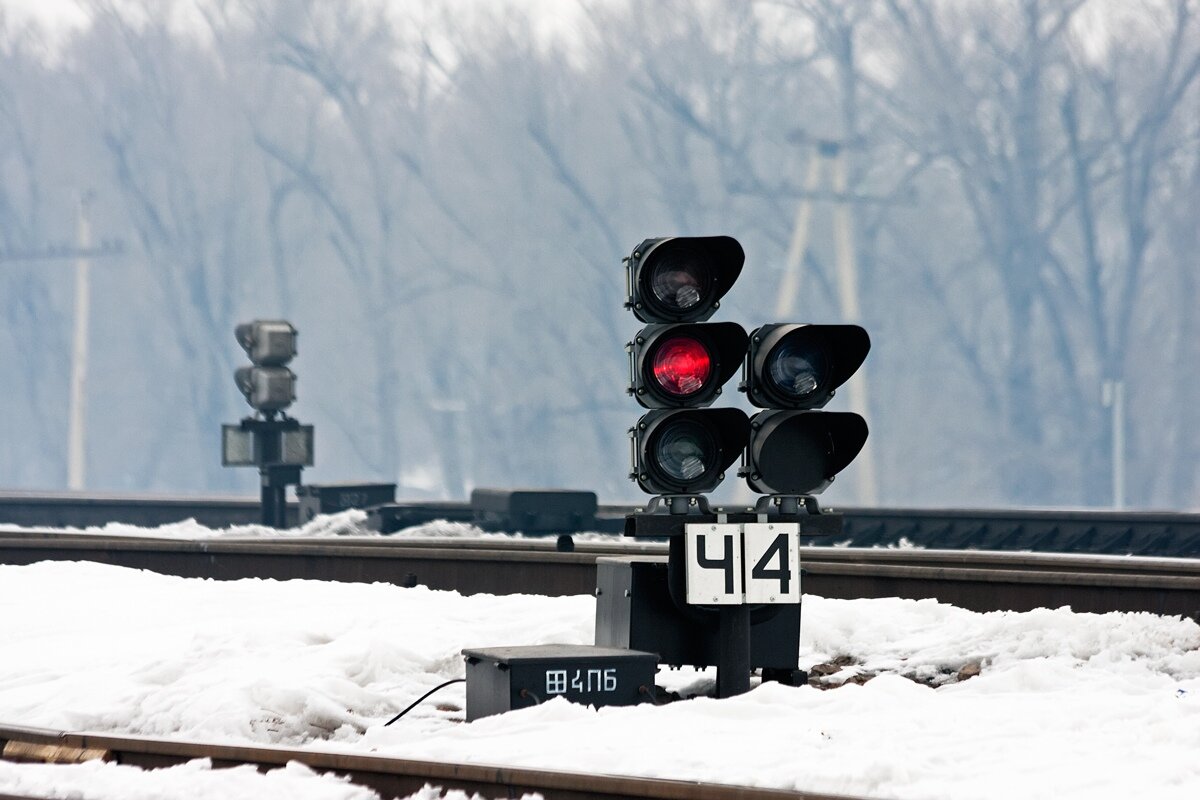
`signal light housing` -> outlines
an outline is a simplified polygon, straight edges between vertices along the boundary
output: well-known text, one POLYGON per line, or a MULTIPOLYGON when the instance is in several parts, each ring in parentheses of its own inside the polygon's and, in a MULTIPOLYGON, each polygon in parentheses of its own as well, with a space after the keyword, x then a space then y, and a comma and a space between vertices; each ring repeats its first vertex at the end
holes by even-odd
POLYGON ((302 468, 313 464, 313 426, 301 424, 283 412, 296 400, 296 375, 286 366, 297 354, 297 329, 285 320, 255 320, 235 326, 235 338, 251 359, 253 365, 237 368, 234 373, 235 383, 247 402, 257 413, 235 425, 222 425, 222 464, 229 467, 258 466, 260 474, 263 524, 270 527, 282 527, 286 521, 286 486, 300 484, 302 468))
POLYGON ((839 387, 847 381, 862 365, 870 349, 870 339, 863 327, 852 325, 768 324, 751 332, 743 382, 739 388, 746 392, 751 403, 759 408, 818 409, 826 405, 839 387))
POLYGON ((295 385, 297 376, 285 366, 297 355, 297 329, 285 320, 255 320, 235 326, 235 338, 251 359, 253 366, 238 368, 235 372, 235 383, 251 407, 268 415, 272 415, 289 407, 296 399, 295 385))
POLYGON ((283 410, 290 406, 296 399, 295 385, 297 376, 287 367, 248 366, 239 368, 235 372, 235 382, 250 406, 262 412, 274 412, 283 410))
POLYGON ((837 474, 850 464, 862 449, 868 437, 868 429, 865 420, 857 414, 845 412, 771 410, 758 413, 750 420, 751 434, 744 461, 738 474, 747 478, 748 485, 756 493, 772 495, 817 495, 831 484, 837 474))
POLYGON ((289 322, 281 320, 256 320, 249 323, 238 324, 235 328, 235 337, 255 365, 276 367, 288 364, 297 354, 297 330, 289 322))
POLYGON ((627 300, 625 304, 641 321, 651 323, 682 322, 699 322, 709 319, 719 306, 719 302, 740 275, 745 259, 745 252, 735 238, 725 236, 707 237, 668 237, 643 240, 627 260, 627 300))
POLYGON ((645 492, 652 494, 687 495, 701 494, 712 490, 723 480, 725 471, 737 460, 745 448, 750 432, 750 421, 740 409, 721 408, 717 409, 661 409, 649 411, 630 432, 633 468, 631 476, 645 492))
POLYGON ((721 387, 736 373, 746 352, 748 337, 744 329, 734 322, 687 324, 651 324, 644 328, 628 346, 631 370, 629 390, 644 408, 703 407, 711 404, 722 391, 721 387))

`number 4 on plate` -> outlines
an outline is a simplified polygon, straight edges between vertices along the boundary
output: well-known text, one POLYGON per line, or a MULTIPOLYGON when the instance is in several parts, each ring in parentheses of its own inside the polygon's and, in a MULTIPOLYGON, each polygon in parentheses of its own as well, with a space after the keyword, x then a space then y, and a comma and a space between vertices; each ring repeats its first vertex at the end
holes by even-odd
POLYGON ((744 603, 744 598, 741 525, 733 524, 686 524, 685 528, 686 576, 686 595, 688 604, 717 605, 739 605, 744 603))
POLYGON ((746 570, 745 581, 745 595, 747 603, 799 603, 801 598, 800 580, 799 523, 750 523, 743 526, 744 550, 746 570))

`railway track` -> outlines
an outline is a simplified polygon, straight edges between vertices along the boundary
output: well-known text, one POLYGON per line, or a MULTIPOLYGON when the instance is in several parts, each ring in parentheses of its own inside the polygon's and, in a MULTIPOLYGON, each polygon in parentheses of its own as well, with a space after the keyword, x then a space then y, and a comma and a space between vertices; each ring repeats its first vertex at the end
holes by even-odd
MULTIPOLYGON (((46 560, 85 560, 189 577, 220 579, 262 578, 391 583, 404 586, 422 585, 464 593, 569 595, 595 592, 597 558, 618 556, 665 557, 665 544, 628 540, 578 542, 573 552, 558 552, 553 542, 536 539, 407 539, 400 537, 154 539, 0 529, 0 564, 28 564, 46 560)), ((900 597, 914 599, 931 598, 976 611, 1013 610, 1068 606, 1079 612, 1141 611, 1200 619, 1200 560, 1135 557, 944 550, 874 549, 810 546, 801 549, 804 592, 831 598, 900 597)))
POLYGON ((261 770, 279 768, 294 760, 318 772, 348 776, 352 782, 372 789, 385 798, 404 797, 419 790, 425 783, 491 798, 516 797, 537 791, 549 800, 857 800, 846 796, 744 787, 710 783, 581 773, 463 763, 415 761, 377 755, 265 746, 230 745, 0 725, 0 746, 3 758, 12 761, 72 763, 96 759, 144 768, 168 767, 199 758, 210 758, 216 768, 250 764, 261 770))
MULTIPOLYGON (((1180 557, 1200 557, 1200 513, 1078 510, 843 508, 844 533, 838 539, 858 548, 895 545, 904 540, 925 548, 1078 553, 1180 557)), ((191 518, 212 528, 257 524, 261 516, 257 499, 239 497, 164 496, 0 491, 0 525, 17 525, 37 528, 100 527, 113 521, 150 528, 191 518)), ((477 512, 465 502, 421 502, 394 506, 383 530, 392 532, 391 524, 412 525, 436 519, 470 522, 477 521, 477 512)), ((624 516, 632 506, 601 505, 595 515, 594 530, 621 532, 624 516)), ((288 525, 296 525, 300 516, 297 502, 287 505, 288 525)))

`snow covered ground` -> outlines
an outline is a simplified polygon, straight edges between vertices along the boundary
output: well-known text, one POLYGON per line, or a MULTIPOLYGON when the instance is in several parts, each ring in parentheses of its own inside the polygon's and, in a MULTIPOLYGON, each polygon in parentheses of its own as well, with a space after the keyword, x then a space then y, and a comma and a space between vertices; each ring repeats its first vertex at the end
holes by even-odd
MULTIPOLYGON (((833 600, 806 595, 800 661, 836 688, 760 686, 743 697, 594 710, 554 699, 538 707, 464 724, 462 684, 447 688, 389 728, 382 724, 430 687, 463 674, 461 648, 555 642, 590 643, 595 602, 592 597, 472 596, 393 586, 257 580, 212 582, 85 563, 47 562, 26 567, 0 567, 0 722, 68 729, 373 751, 397 756, 654 776, 899 798, 1097 798, 1138 796, 1196 799, 1200 785, 1200 626, 1189 620, 1141 614, 1075 614, 1066 609, 980 614, 929 601, 833 600)), ((294 767, 260 776, 212 770, 202 762, 146 774, 113 766, 48 767, 0 764, 0 792, 26 791, 38 780, 67 797, 281 796, 358 799, 371 793, 294 767), (297 781, 295 790, 251 783, 297 781), (165 789, 173 778, 187 790, 165 789)), ((660 672, 660 683, 690 696, 711 690, 712 673, 660 672)))
MULTIPOLYGON (((382 534, 366 526, 367 513, 357 508, 337 513, 319 516, 295 528, 278 529, 256 524, 211 528, 189 519, 154 527, 142 527, 116 522, 85 528, 38 528, 4 525, 3 530, 14 532, 30 531, 93 535, 191 540, 219 538, 269 538, 292 537, 307 538, 340 537, 395 538, 459 538, 502 539, 525 538, 522 533, 488 532, 468 523, 439 520, 407 528, 397 534, 382 534)), ((573 534, 576 541, 627 541, 621 535, 590 532, 573 534)), ((553 542, 555 537, 537 535, 528 537, 553 542)))

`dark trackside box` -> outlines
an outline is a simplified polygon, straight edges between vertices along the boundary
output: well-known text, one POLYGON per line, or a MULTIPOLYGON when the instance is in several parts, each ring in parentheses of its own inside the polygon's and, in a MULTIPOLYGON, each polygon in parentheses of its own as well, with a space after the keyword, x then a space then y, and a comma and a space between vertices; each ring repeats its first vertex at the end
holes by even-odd
POLYGON ((614 648, 583 645, 537 645, 467 649, 461 651, 466 659, 466 717, 468 721, 486 716, 535 705, 557 697, 589 705, 629 705, 652 700, 658 656, 653 653, 614 648))

